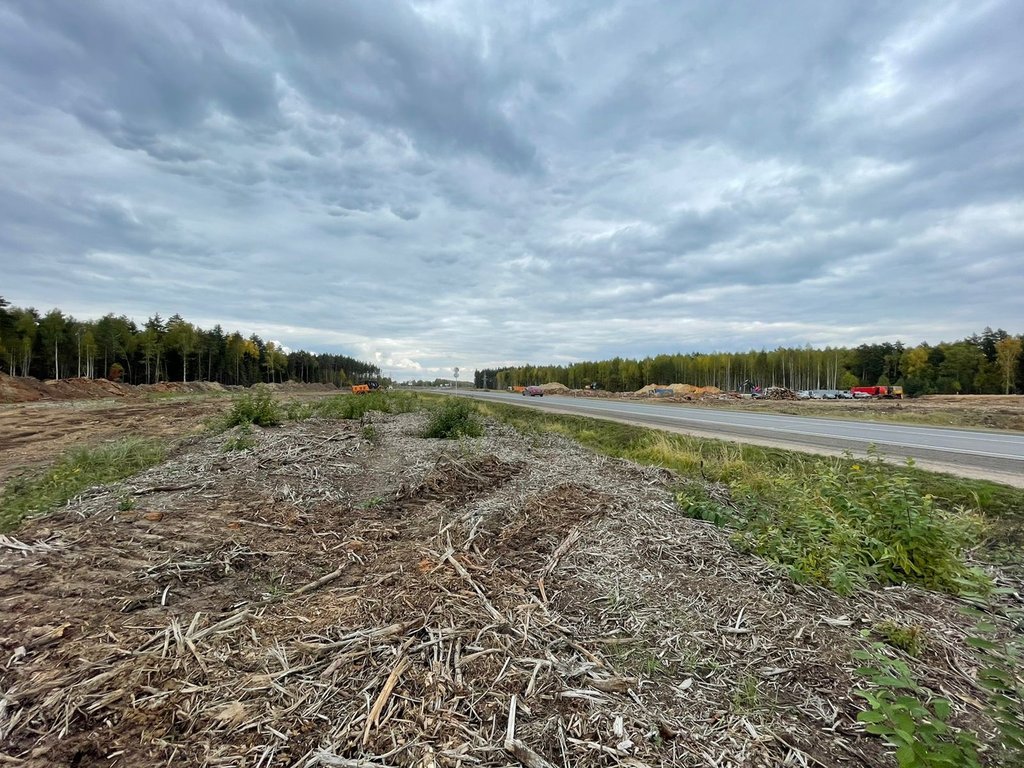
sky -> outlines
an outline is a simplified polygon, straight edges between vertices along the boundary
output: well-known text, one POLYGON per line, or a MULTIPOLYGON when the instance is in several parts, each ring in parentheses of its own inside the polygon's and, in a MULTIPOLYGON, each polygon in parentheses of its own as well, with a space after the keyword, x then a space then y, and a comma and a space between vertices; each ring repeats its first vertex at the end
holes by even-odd
POLYGON ((348 354, 375 362, 395 378, 427 378, 473 368, 681 352, 959 339, 989 326, 1024 332, 1024 3, 1014 0, 951 2, 566 2, 271 0, 0 0, 0 293, 16 306, 57 307, 83 320, 112 312, 136 318, 177 313, 201 326, 256 333, 295 349, 348 354))

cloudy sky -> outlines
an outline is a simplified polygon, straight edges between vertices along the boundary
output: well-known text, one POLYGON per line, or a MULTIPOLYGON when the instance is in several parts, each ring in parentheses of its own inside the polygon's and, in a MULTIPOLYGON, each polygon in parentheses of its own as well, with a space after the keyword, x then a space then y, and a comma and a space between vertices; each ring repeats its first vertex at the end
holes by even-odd
POLYGON ((1014 0, 950 2, 514 2, 278 0, 0 0, 0 293, 17 305, 62 309, 84 319, 111 311, 139 318, 177 312, 205 327, 218 323, 306 349, 352 353, 402 377, 514 362, 553 362, 666 352, 901 339, 912 343, 962 337, 989 325, 1024 332, 1024 3, 1014 0))

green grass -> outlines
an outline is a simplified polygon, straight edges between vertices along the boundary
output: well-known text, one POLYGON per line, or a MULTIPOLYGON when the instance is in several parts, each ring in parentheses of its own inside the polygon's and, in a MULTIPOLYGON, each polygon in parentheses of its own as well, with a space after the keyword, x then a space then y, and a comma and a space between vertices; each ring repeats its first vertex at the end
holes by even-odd
POLYGON ((75 449, 62 456, 52 467, 41 473, 16 478, 9 480, 0 499, 0 531, 14 530, 25 518, 44 514, 63 504, 90 487, 107 484, 126 478, 162 461, 166 454, 166 445, 154 440, 133 437, 93 447, 75 449))
POLYGON ((372 410, 387 413, 408 413, 423 408, 423 402, 417 394, 408 392, 383 392, 377 391, 358 395, 344 394, 309 402, 292 402, 285 406, 285 415, 290 420, 302 421, 312 418, 335 419, 359 419, 372 410))
POLYGON ((679 496, 680 510, 733 530, 736 545, 787 566, 795 578, 826 584, 843 593, 862 584, 912 582, 950 592, 985 590, 987 582, 965 564, 965 554, 979 540, 1003 557, 1019 564, 1024 517, 1024 490, 985 481, 962 479, 874 459, 828 458, 791 451, 698 438, 590 418, 552 414, 489 402, 478 409, 526 433, 560 433, 599 453, 668 468, 689 479, 679 496), (731 501, 726 505, 708 497, 704 488, 712 482, 724 487, 731 501))

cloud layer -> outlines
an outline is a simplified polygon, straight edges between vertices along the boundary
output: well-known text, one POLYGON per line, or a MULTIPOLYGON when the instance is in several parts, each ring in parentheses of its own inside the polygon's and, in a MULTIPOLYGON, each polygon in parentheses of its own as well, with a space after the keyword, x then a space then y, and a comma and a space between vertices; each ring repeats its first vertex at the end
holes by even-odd
POLYGON ((661 352, 959 337, 991 324, 1020 332, 1024 290, 1024 64, 1019 49, 1024 3, 993 2, 748 4, 568 3, 258 1, 44 3, 3 0, 0 14, 0 293, 19 305, 58 306, 83 318, 111 311, 137 316, 179 312, 193 321, 258 332, 292 347, 356 354, 402 377, 509 362, 553 362, 661 352))

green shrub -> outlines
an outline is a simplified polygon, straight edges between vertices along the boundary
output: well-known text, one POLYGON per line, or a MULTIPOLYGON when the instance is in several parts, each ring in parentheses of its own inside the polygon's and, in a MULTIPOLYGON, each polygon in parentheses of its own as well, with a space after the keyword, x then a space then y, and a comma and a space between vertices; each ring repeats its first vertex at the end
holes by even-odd
POLYGON ((376 411, 387 413, 405 413, 417 410, 420 406, 420 400, 414 393, 404 392, 388 392, 372 391, 367 394, 354 395, 350 394, 340 395, 307 403, 291 403, 287 406, 286 415, 291 420, 304 420, 312 418, 337 419, 361 419, 367 412, 376 411))
POLYGON ((481 436, 484 430, 476 415, 473 407, 468 399, 456 397, 447 397, 432 413, 424 434, 428 438, 455 439, 462 437, 474 437, 481 436))
POLYGON ((226 416, 222 426, 226 429, 240 424, 254 424, 265 427, 280 425, 283 419, 282 410, 267 388, 257 385, 252 392, 246 393, 235 399, 231 410, 226 416))
POLYGON ((891 620, 885 620, 872 627, 872 632, 889 646, 900 650, 912 656, 917 656, 921 653, 924 645, 921 628, 916 625, 903 625, 891 620))
POLYGON ((985 711, 995 724, 998 734, 994 749, 994 764, 1007 767, 1024 765, 1024 643, 1019 630, 1024 624, 1024 612, 1011 610, 1008 617, 1018 629, 1010 634, 1008 639, 1001 639, 996 626, 975 611, 971 611, 978 620, 967 642, 974 650, 975 658, 979 665, 977 676, 979 685, 987 691, 985 711))
MULTIPOLYGON (((43 514, 64 503, 88 488, 113 482, 130 476, 163 460, 166 450, 164 444, 152 440, 134 437, 94 447, 76 449, 65 454, 51 468, 37 475, 14 478, 8 482, 0 499, 0 530, 12 530, 26 517, 43 514)), ((124 499, 119 505, 124 508, 124 499)))
POLYGON ((980 532, 980 523, 963 509, 950 512, 938 506, 932 496, 920 492, 908 475, 894 472, 877 457, 857 463, 818 459, 810 472, 763 474, 754 481, 742 476, 729 485, 737 511, 723 509, 717 518, 707 504, 682 506, 689 514, 737 529, 737 546, 788 566, 794 579, 825 584, 845 595, 864 582, 891 584, 910 582, 952 593, 983 590, 988 586, 987 578, 967 566, 962 556, 980 532))
POLYGON ((937 697, 928 689, 917 684, 907 663, 888 657, 882 644, 874 643, 869 651, 856 651, 853 656, 867 663, 856 672, 870 681, 872 688, 853 691, 855 695, 867 701, 868 709, 858 714, 858 721, 865 724, 865 730, 882 738, 896 750, 895 754, 899 768, 976 768, 980 765, 977 755, 977 743, 973 736, 948 724, 951 707, 948 700, 937 697))

